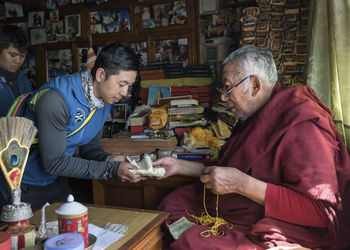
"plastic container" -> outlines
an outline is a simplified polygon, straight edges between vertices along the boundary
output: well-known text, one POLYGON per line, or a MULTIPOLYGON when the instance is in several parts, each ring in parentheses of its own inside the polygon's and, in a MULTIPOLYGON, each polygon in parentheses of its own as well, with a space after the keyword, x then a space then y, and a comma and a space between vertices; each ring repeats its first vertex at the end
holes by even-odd
POLYGON ((84 248, 84 239, 82 235, 81 234, 73 233, 63 233, 52 237, 45 241, 44 248, 44 250, 83 250, 84 248))

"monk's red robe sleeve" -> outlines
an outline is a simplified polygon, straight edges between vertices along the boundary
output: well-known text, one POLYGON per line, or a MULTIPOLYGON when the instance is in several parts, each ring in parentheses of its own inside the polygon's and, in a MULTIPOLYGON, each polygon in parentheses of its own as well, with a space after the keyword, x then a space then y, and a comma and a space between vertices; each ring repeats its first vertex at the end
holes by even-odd
POLYGON ((291 223, 301 225, 314 227, 318 227, 327 228, 327 222, 326 218, 316 204, 312 200, 305 196, 293 190, 280 186, 269 183, 267 186, 265 202, 265 216, 277 219, 291 223))

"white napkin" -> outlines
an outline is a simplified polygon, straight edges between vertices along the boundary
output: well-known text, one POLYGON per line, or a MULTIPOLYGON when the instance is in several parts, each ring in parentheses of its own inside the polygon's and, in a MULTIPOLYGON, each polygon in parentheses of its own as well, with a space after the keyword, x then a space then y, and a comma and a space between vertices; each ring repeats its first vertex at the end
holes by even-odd
POLYGON ((127 156, 127 160, 128 160, 130 164, 138 168, 137 170, 129 170, 133 173, 136 174, 140 174, 146 176, 163 176, 165 173, 166 172, 164 168, 153 168, 152 160, 150 155, 148 154, 144 154, 144 156, 142 160, 138 162, 137 162, 133 159, 132 159, 127 156))
POLYGON ((95 225, 89 223, 88 226, 88 232, 96 236, 97 238, 96 242, 94 245, 93 250, 99 250, 104 249, 111 245, 115 242, 123 237, 125 235, 118 233, 114 232, 107 230, 106 230, 95 225))

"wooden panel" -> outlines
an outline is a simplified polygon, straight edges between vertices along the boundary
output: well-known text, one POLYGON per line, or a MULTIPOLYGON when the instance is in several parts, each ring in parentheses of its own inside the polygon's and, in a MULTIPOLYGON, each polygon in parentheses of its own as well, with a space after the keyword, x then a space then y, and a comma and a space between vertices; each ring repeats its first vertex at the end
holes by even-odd
POLYGON ((111 154, 120 154, 124 153, 129 154, 140 154, 153 152, 157 149, 167 149, 172 150, 177 147, 177 140, 174 136, 168 139, 158 139, 136 140, 132 140, 129 135, 125 136, 121 135, 116 138, 103 138, 101 143, 104 150, 111 154))
POLYGON ((114 205, 137 208, 152 209, 157 209, 160 202, 164 197, 176 188, 189 184, 199 182, 199 179, 190 177, 176 175, 163 180, 149 180, 136 183, 124 183, 117 180, 94 180, 93 183, 94 203, 102 205, 114 205))

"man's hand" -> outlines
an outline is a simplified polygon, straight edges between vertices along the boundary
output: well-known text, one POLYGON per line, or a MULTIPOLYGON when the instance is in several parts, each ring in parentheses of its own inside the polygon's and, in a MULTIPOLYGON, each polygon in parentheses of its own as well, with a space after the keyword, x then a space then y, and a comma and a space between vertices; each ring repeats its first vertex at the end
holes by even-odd
POLYGON ((176 174, 177 173, 179 168, 177 159, 176 159, 172 157, 165 157, 161 158, 156 160, 157 161, 152 162, 153 167, 161 167, 165 168, 166 172, 164 175, 165 176, 157 177, 155 178, 158 180, 160 180, 176 174))
POLYGON ((203 168, 202 173, 200 179, 207 189, 210 189, 212 193, 223 195, 223 194, 236 193, 244 196, 264 206, 267 183, 259 180, 244 173, 237 169, 232 167, 227 167, 211 166, 203 168))
POLYGON ((118 174, 119 179, 123 182, 127 181, 128 182, 134 183, 138 182, 142 180, 146 180, 147 178, 147 177, 137 174, 130 172, 130 169, 137 169, 129 163, 125 161, 123 162, 121 162, 119 166, 117 176, 118 174))
POLYGON ((118 162, 126 161, 126 155, 109 155, 106 159, 106 161, 120 161, 118 162))
POLYGON ((223 194, 234 193, 238 193, 241 188, 241 181, 244 180, 244 173, 235 168, 225 167, 213 166, 203 168, 202 174, 199 180, 204 184, 206 188, 211 190, 213 193, 222 195, 223 194))

